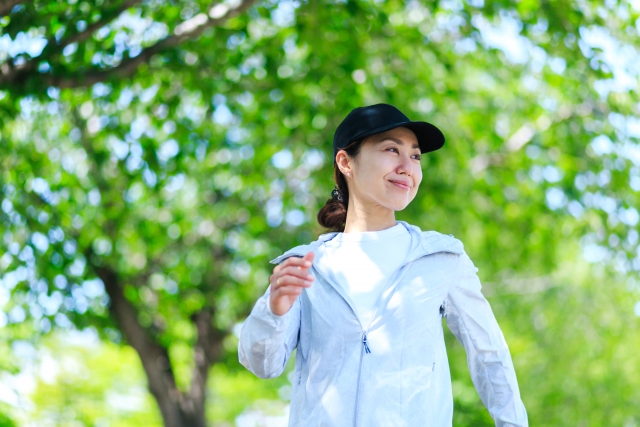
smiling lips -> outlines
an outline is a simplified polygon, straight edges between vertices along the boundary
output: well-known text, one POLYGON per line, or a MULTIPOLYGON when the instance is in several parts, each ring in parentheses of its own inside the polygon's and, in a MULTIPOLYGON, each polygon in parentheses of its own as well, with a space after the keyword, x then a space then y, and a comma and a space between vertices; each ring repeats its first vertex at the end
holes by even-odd
POLYGON ((405 190, 409 190, 411 188, 409 184, 406 182, 404 181, 394 180, 389 181, 396 186, 400 188, 405 190))

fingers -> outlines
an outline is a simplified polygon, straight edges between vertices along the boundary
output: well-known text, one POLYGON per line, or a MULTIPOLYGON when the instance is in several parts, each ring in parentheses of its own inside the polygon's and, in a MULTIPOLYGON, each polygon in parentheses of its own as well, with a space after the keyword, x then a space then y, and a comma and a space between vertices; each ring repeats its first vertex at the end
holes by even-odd
POLYGON ((270 282, 274 295, 290 295, 299 294, 303 288, 307 288, 311 286, 314 279, 313 275, 309 274, 308 271, 312 264, 315 255, 311 250, 301 258, 297 257, 289 257, 282 263, 274 268, 273 273, 270 277, 270 282), (286 293, 280 292, 280 290, 285 288, 287 289, 286 293), (292 293, 295 287, 297 293, 292 293))
POLYGON ((288 258, 279 265, 284 268, 286 267, 293 266, 303 268, 307 268, 311 267, 312 263, 313 256, 313 252, 309 252, 302 258, 293 256, 288 258), (309 253, 312 253, 311 258, 308 258, 309 253))
POLYGON ((302 269, 298 267, 286 267, 278 271, 273 273, 270 277, 270 283, 274 284, 278 287, 284 278, 293 278, 297 280, 304 281, 312 282, 314 280, 314 276, 308 273, 308 269, 302 269))
POLYGON ((297 277, 290 275, 282 275, 282 276, 275 278, 275 282, 272 282, 274 289, 290 286, 301 287, 310 287, 312 284, 312 279, 305 279, 297 277))
POLYGON ((314 253, 310 251, 303 258, 297 257, 290 257, 288 258, 280 264, 274 267, 273 272, 273 276, 277 276, 286 274, 290 274, 305 278, 308 273, 308 269, 311 267, 313 258, 314 258, 314 253))
POLYGON ((282 276, 289 275, 301 278, 302 279, 313 280, 313 276, 309 273, 308 274, 308 269, 304 269, 297 267, 285 267, 278 272, 277 276, 282 276))

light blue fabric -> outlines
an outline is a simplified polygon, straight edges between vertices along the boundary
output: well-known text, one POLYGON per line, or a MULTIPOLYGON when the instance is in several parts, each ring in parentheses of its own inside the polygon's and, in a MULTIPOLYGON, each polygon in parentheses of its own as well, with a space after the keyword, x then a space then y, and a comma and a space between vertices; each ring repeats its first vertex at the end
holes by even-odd
POLYGON ((333 238, 337 233, 322 234, 315 242, 293 248, 270 262, 277 265, 290 256, 303 256, 310 251, 315 251, 314 263, 309 272, 316 277, 312 286, 304 290, 289 311, 280 317, 269 309, 269 288, 257 302, 242 327, 239 344, 239 361, 260 378, 272 378, 281 375, 293 349, 297 348, 290 413, 289 426, 303 427, 338 426, 368 427, 377 426, 452 426, 453 403, 450 376, 440 316, 446 316, 448 326, 466 350, 469 368, 474 385, 498 427, 528 426, 527 414, 519 393, 516 377, 508 347, 487 301, 482 294, 476 268, 457 239, 432 231, 425 232, 403 221, 399 221, 411 232, 411 247, 405 263, 392 275, 384 286, 370 325, 361 325, 353 309, 353 303, 338 285, 327 280, 327 274, 319 269, 316 261, 324 255, 321 242, 333 238))

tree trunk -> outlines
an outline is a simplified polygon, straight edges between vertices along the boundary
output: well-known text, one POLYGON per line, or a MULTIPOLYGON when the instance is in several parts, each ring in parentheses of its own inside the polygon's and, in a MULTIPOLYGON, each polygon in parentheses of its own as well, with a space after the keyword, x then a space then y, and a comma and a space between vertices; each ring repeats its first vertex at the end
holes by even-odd
POLYGON ((206 387, 209 369, 222 355, 222 342, 227 332, 215 329, 212 325, 213 314, 211 310, 202 311, 191 317, 197 329, 198 337, 194 350, 195 366, 191 386, 189 392, 182 392, 177 388, 167 349, 155 340, 152 333, 139 323, 137 309, 125 296, 116 273, 107 267, 101 266, 94 266, 95 271, 104 283, 106 292, 110 299, 109 309, 125 339, 138 353, 147 377, 149 390, 154 397, 159 407, 165 427, 206 427, 205 405, 206 401, 206 387))
MULTIPOLYGON (((139 322, 137 309, 124 295, 123 286, 117 272, 110 267, 93 262, 95 255, 90 248, 85 251, 86 260, 104 284, 106 292, 110 299, 109 310, 125 339, 138 353, 148 380, 148 386, 159 407, 165 427, 206 427, 205 405, 206 401, 206 386, 210 367, 221 358, 223 349, 222 342, 228 332, 219 330, 213 327, 212 320, 215 314, 211 308, 206 308, 190 317, 197 331, 197 340, 194 347, 194 370, 190 389, 186 392, 181 392, 177 387, 167 348, 157 342, 151 329, 146 328, 139 322)), ((78 126, 82 131, 82 142, 85 149, 93 158, 97 158, 86 132, 86 124, 75 109, 73 113, 78 126)), ((98 188, 104 192, 109 187, 102 174, 99 166, 94 163, 92 169, 98 188)))

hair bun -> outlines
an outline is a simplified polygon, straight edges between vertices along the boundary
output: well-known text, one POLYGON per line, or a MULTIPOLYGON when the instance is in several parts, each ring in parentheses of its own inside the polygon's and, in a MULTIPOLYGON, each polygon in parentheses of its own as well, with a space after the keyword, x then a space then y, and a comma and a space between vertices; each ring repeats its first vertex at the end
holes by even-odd
POLYGON ((327 200, 325 204, 318 213, 317 218, 320 225, 328 229, 335 231, 344 231, 347 212, 347 208, 344 202, 332 198, 327 200))

